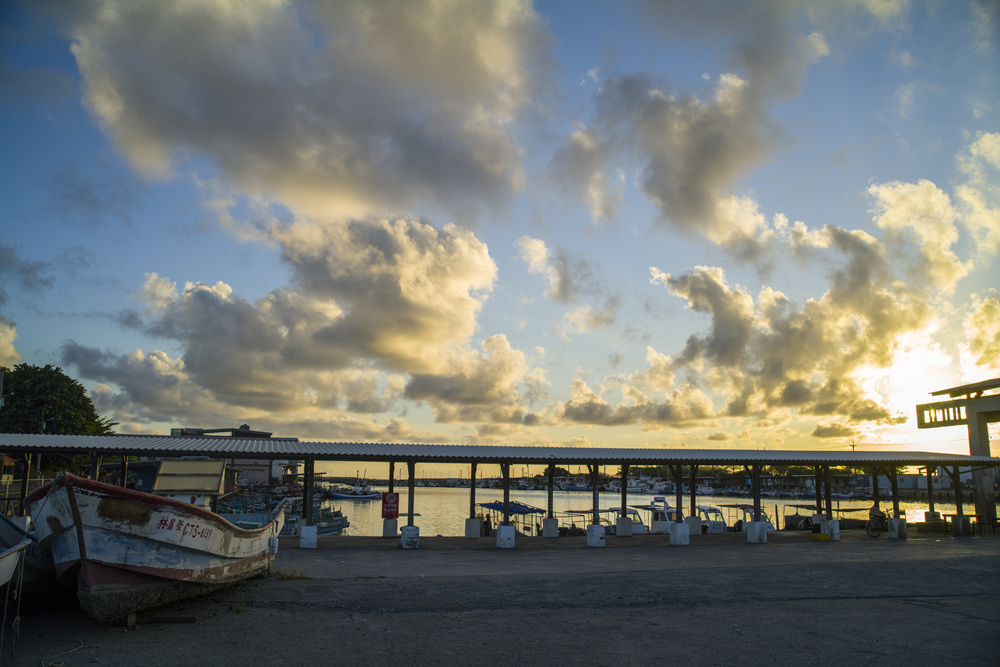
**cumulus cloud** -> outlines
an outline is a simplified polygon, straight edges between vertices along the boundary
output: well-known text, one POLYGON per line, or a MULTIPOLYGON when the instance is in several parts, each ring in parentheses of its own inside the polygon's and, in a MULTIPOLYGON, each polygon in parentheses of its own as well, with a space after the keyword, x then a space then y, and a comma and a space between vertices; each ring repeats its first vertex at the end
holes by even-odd
POLYGON ((582 192, 592 218, 596 221, 613 219, 622 202, 623 186, 620 175, 616 178, 608 175, 605 171, 611 151, 603 145, 600 137, 596 133, 581 126, 569 135, 548 164, 550 178, 563 193, 571 195, 582 192))
POLYGON ((482 422, 495 424, 512 423, 519 424, 535 419, 522 399, 521 386, 531 384, 537 389, 537 375, 533 381, 523 352, 512 349, 505 336, 495 335, 484 341, 481 353, 455 358, 445 374, 412 374, 406 385, 405 395, 409 400, 426 401, 434 411, 437 421, 443 423, 468 422, 482 422))
POLYGON ((558 407, 558 419, 572 424, 594 426, 612 426, 637 425, 645 431, 651 431, 669 427, 680 428, 694 425, 710 417, 713 412, 710 398, 694 386, 686 385, 667 393, 662 399, 653 398, 634 387, 626 385, 622 387, 624 400, 616 406, 612 406, 608 401, 595 392, 582 379, 575 379, 572 385, 570 398, 558 407))
POLYGON ((919 245, 919 259, 910 268, 910 279, 921 283, 925 281, 947 292, 953 291, 958 280, 968 274, 972 268, 972 262, 960 262, 951 248, 959 238, 955 211, 947 194, 942 191, 929 181, 922 179, 917 184, 897 182, 870 185, 868 192, 875 201, 873 212, 876 225, 888 232, 887 241, 898 248, 908 235, 919 245))
POLYGON ((647 0, 641 4, 649 24, 664 31, 674 39, 714 39, 728 48, 728 60, 725 65, 743 73, 754 85, 784 97, 792 96, 797 92, 807 66, 830 53, 830 47, 821 31, 802 27, 801 18, 803 6, 799 3, 774 0, 735 4, 719 0, 690 3, 683 0, 647 0))
POLYGON ((957 157, 958 168, 965 179, 955 189, 956 197, 959 201, 962 214, 961 220, 975 238, 979 254, 985 257, 994 255, 1000 251, 1000 171, 1000 133, 979 132, 971 143, 968 149, 957 157))
POLYGON ((600 310, 588 305, 577 308, 565 314, 563 318, 563 331, 564 335, 574 332, 585 332, 598 327, 608 327, 615 323, 618 302, 617 298, 613 298, 600 310))
POLYGON ((516 241, 521 259, 527 263, 529 272, 544 276, 548 284, 547 295, 552 299, 565 302, 572 301, 580 295, 586 293, 590 294, 601 291, 595 276, 596 268, 590 261, 571 254, 563 248, 550 249, 543 240, 524 236, 516 241))
POLYGON ((1000 370, 1000 298, 993 296, 985 299, 974 295, 972 301, 970 310, 964 321, 965 335, 976 366, 980 366, 989 369, 1000 370))
POLYGON ((0 365, 11 365, 21 362, 21 356, 15 345, 15 341, 18 337, 15 323, 4 317, 4 308, 8 299, 7 287, 15 286, 27 291, 38 293, 52 286, 54 281, 48 273, 51 267, 47 262, 27 260, 21 257, 18 248, 0 242, 0 365))
POLYGON ((830 424, 823 424, 817 425, 811 434, 813 437, 822 438, 849 437, 856 434, 855 430, 847 426, 835 422, 830 424))
MULTIPOLYGON (((696 312, 711 316, 710 331, 690 336, 681 354, 671 357, 647 354, 652 369, 658 367, 660 376, 675 382, 681 375, 711 388, 724 404, 708 412, 718 416, 766 416, 774 412, 843 418, 851 424, 893 424, 906 419, 871 398, 855 377, 863 368, 885 368, 892 364, 901 337, 926 325, 931 312, 920 288, 895 279, 883 245, 865 232, 826 227, 820 233, 798 236, 809 253, 819 249, 842 256, 844 262, 829 273, 830 286, 822 297, 797 305, 781 292, 765 286, 754 299, 745 288, 730 285, 719 267, 697 267, 676 277, 651 267, 651 282, 666 287, 696 312)), ((637 387, 648 378, 639 373, 631 380, 637 387)))
MULTIPOLYGON (((280 235, 285 263, 292 269, 294 285, 274 291, 251 303, 223 282, 178 284, 155 273, 147 274, 142 288, 134 294, 143 312, 129 314, 133 325, 152 335, 175 342, 182 352, 177 357, 160 350, 121 355, 68 342, 63 350, 63 363, 76 365, 84 376, 119 389, 101 398, 124 415, 127 423, 168 420, 172 410, 203 417, 205 423, 251 414, 279 415, 299 432, 363 434, 366 439, 403 438, 404 424, 391 412, 404 409, 401 400, 427 403, 439 423, 530 424, 539 421, 528 405, 545 397, 545 371, 529 366, 523 353, 512 348, 504 335, 489 336, 478 351, 470 348, 479 312, 496 279, 496 268, 484 244, 472 233, 447 224, 443 229, 414 219, 372 218, 338 225, 301 222, 287 226, 280 235)), ((440 434, 421 432, 431 440, 440 440, 440 434)))
POLYGON ((400 371, 432 373, 441 371, 449 362, 452 347, 466 343, 477 329, 477 317, 496 278, 496 267, 486 247, 473 233, 449 224, 440 229, 426 223, 407 219, 374 219, 330 226, 300 221, 275 234, 282 244, 283 257, 303 291, 317 298, 331 300, 345 316, 327 317, 310 335, 310 345, 328 351, 331 363, 346 364, 353 358, 377 359, 382 366, 400 371))
POLYGON ((603 142, 624 145, 642 161, 638 184, 643 193, 653 202, 666 220, 688 233, 702 235, 719 244, 735 244, 753 235, 760 223, 760 217, 755 211, 727 197, 726 189, 748 169, 762 163, 775 144, 776 131, 766 113, 761 99, 745 81, 732 74, 721 75, 709 100, 704 101, 692 95, 675 96, 666 84, 639 74, 613 79, 605 83, 597 97, 597 116, 593 130, 602 136, 603 142))
POLYGON ((549 36, 540 18, 526 2, 515 0, 475 3, 457 1, 285 3, 256 0, 238 5, 195 1, 133 3, 125 6, 109 0, 56 6, 53 10, 66 27, 83 81, 85 105, 133 165, 152 177, 166 178, 188 157, 207 157, 224 177, 246 192, 273 196, 302 214, 357 216, 429 201, 459 208, 499 202, 522 184, 521 151, 508 128, 519 113, 544 96, 549 68, 549 36))
POLYGON ((679 363, 689 363, 694 360, 704 358, 714 365, 729 366, 738 365, 744 357, 753 324, 753 300, 742 288, 731 289, 726 283, 722 269, 715 267, 698 267, 677 278, 654 270, 658 282, 662 282, 673 294, 686 300, 687 306, 696 312, 712 314, 712 332, 705 336, 694 335, 689 338, 684 351, 680 356, 679 363))

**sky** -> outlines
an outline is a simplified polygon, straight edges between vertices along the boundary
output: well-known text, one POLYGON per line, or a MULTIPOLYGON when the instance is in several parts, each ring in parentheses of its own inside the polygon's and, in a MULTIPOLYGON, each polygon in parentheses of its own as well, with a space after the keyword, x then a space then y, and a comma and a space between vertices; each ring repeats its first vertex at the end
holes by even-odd
POLYGON ((996 2, 939 0, 556 2, 438 0, 309 2, 275 0, 3 2, 0 9, 0 364, 53 364, 84 383, 98 411, 122 433, 169 433, 170 427, 250 427, 304 440, 600 447, 969 451, 964 428, 917 430, 914 407, 939 389, 1000 377, 1000 13, 996 2))

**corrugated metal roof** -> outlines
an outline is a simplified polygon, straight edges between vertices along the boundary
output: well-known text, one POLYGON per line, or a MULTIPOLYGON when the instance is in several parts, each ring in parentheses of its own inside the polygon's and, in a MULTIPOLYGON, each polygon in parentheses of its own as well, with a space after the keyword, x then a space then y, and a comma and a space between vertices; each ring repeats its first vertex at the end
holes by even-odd
POLYGON ((934 396, 947 394, 951 397, 968 396, 972 394, 976 394, 993 389, 1000 388, 1000 378, 993 379, 931 392, 930 393, 934 396))
POLYGON ((926 452, 877 451, 824 451, 767 449, 578 448, 566 447, 376 443, 326 442, 302 442, 256 438, 154 436, 132 435, 100 436, 76 436, 37 434, 0 434, 0 452, 53 452, 86 454, 158 456, 209 456, 225 458, 243 458, 312 459, 338 461, 427 461, 461 463, 589 464, 616 465, 624 463, 653 465, 675 463, 692 464, 841 465, 886 463, 900 465, 944 464, 1000 466, 1000 458, 926 452))

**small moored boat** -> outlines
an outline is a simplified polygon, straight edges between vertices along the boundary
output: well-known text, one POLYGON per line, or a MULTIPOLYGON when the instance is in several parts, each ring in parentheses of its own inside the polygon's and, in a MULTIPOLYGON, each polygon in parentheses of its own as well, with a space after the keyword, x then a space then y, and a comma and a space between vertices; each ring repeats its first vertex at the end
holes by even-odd
POLYGON ((362 484, 351 486, 336 486, 332 487, 327 491, 326 496, 331 499, 348 500, 373 500, 381 498, 381 493, 373 490, 369 485, 362 484))
POLYGON ((31 543, 30 539, 26 538, 0 553, 0 587, 11 581, 18 569, 18 565, 22 562, 24 551, 31 543))
POLYGON ((53 481, 31 492, 24 501, 32 516, 39 542, 51 551, 57 579, 63 584, 76 587, 81 608, 96 619, 111 620, 165 603, 196 596, 270 571, 277 548, 277 537, 285 520, 283 506, 269 524, 255 529, 241 529, 208 509, 177 500, 113 486, 63 472, 53 481))

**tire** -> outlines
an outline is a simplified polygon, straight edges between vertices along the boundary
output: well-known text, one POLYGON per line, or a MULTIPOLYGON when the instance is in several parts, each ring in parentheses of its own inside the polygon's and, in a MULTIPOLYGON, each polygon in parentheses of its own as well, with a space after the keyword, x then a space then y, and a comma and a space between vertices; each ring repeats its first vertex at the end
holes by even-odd
POLYGON ((873 520, 870 520, 866 523, 865 528, 867 533, 870 537, 875 538, 879 537, 882 531, 881 525, 877 521, 873 520))

